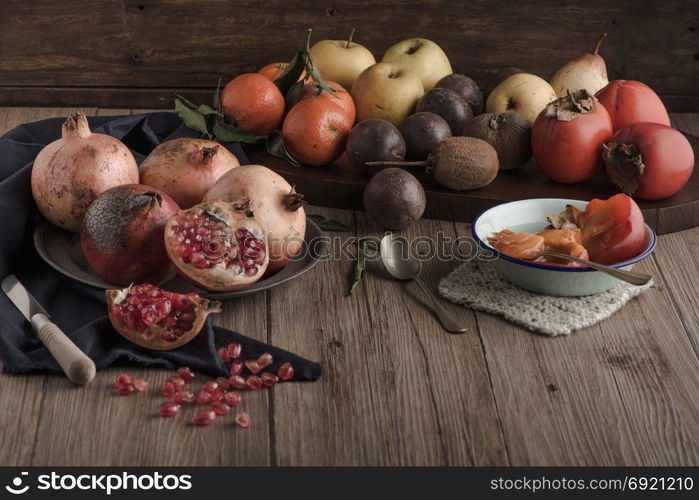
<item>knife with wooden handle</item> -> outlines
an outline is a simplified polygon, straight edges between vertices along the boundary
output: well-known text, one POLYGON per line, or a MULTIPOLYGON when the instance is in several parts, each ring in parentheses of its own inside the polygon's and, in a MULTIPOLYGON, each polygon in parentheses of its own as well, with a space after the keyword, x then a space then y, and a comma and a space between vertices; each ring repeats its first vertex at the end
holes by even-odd
POLYGON ((30 295, 26 289, 17 279, 14 275, 9 275, 1 282, 1 287, 8 297, 29 322, 41 341, 47 348, 59 364, 70 381, 78 385, 83 385, 92 381, 96 373, 94 362, 74 344, 56 324, 50 321, 50 317, 40 304, 30 295))

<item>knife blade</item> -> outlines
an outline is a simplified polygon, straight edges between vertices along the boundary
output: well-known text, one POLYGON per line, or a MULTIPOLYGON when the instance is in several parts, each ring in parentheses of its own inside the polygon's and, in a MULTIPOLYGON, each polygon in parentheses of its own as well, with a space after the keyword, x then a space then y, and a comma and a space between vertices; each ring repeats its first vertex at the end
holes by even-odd
POLYGON ((33 316, 37 314, 44 314, 48 319, 50 316, 45 310, 17 279, 14 275, 9 275, 4 279, 0 285, 2 289, 20 312, 24 315, 27 320, 31 322, 33 316))
POLYGON ((83 385, 93 380, 96 373, 96 368, 93 361, 73 343, 71 339, 55 324, 50 321, 50 316, 36 299, 30 295, 26 289, 17 279, 14 275, 10 275, 1 281, 0 286, 10 300, 25 317, 29 322, 39 338, 56 360, 68 378, 77 385, 83 385))

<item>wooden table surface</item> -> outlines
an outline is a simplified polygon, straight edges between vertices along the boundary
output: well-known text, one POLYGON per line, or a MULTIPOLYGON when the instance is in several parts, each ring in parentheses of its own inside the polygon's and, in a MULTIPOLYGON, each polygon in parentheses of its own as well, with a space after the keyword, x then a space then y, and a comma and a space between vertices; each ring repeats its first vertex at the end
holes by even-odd
MULTIPOLYGON (((377 263, 370 264, 365 281, 353 296, 347 296, 352 264, 349 260, 321 262, 310 274, 264 293, 226 302, 218 324, 322 362, 324 373, 317 383, 289 383, 244 395, 241 407, 252 415, 253 425, 248 431, 235 427, 230 416, 205 429, 190 425, 191 412, 172 420, 157 416, 161 398, 155 392, 123 398, 114 395, 113 380, 125 369, 157 388, 172 372, 123 364, 101 372, 89 387, 75 388, 62 376, 0 374, 0 465, 699 465, 699 295, 696 284, 699 273, 699 228, 660 237, 657 251, 638 268, 654 275, 658 286, 631 302, 609 320, 566 337, 550 338, 530 333, 499 318, 446 303, 448 308, 468 325, 469 333, 457 337, 444 333, 424 306, 425 299, 414 285, 390 281, 377 263)), ((0 108, 0 134, 24 122, 65 115, 73 110, 53 108, 0 108)), ((322 214, 350 225, 355 235, 381 235, 380 229, 361 212, 309 207, 308 213, 322 214)), ((468 235, 467 224, 422 219, 406 235, 468 235)), ((672 120, 677 128, 699 135, 699 115, 675 114, 672 120)), ((432 289, 454 264, 435 261, 424 273, 432 289)), ((84 108, 85 114, 124 114, 143 111, 84 108)))

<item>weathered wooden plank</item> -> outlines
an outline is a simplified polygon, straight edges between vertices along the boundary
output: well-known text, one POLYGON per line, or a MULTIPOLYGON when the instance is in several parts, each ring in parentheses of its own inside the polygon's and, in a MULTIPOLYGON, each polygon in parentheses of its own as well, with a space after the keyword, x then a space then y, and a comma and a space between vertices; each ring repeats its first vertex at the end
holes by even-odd
MULTIPOLYGON (((699 392, 696 382, 697 364, 668 294, 654 288, 606 321, 567 337, 551 338, 530 333, 490 315, 478 313, 478 321, 510 460, 513 465, 661 465, 695 463, 699 455, 699 443, 696 438, 699 410, 696 402, 699 392)), ((646 261, 638 268, 658 274, 651 261, 646 261)))
POLYGON ((10 27, 0 33, 0 87, 0 103, 57 103, 108 106, 171 106, 170 89, 214 90, 219 76, 230 77, 241 72, 254 71, 268 62, 288 60, 302 41, 306 28, 314 27, 314 40, 346 37, 353 26, 357 28, 355 39, 369 48, 379 60, 390 45, 409 36, 423 36, 439 43, 451 58, 454 70, 472 75, 483 87, 492 73, 505 66, 517 66, 547 77, 570 58, 590 49, 601 32, 610 34, 602 50, 612 78, 641 79, 657 90, 675 110, 699 105, 699 93, 692 83, 697 77, 695 42, 699 16, 691 1, 651 2, 640 10, 634 0, 590 0, 582 7, 575 4, 538 1, 525 4, 502 0, 473 2, 437 0, 426 2, 342 0, 326 4, 308 1, 237 2, 176 0, 146 3, 135 0, 97 2, 88 9, 79 1, 29 3, 18 0, 5 0, 0 16, 3 26, 10 27), (406 22, 396 22, 397 16, 406 22))
MULTIPOLYGON (((275 388, 274 410, 276 453, 280 465, 378 465, 503 464, 506 459, 472 313, 447 305, 470 326, 471 332, 462 336, 450 336, 439 327, 414 285, 401 284, 389 279, 379 262, 370 262, 363 282, 353 296, 346 297, 353 263, 346 259, 323 262, 310 278, 316 285, 310 289, 301 279, 271 291, 272 342, 323 360, 324 374, 320 382, 308 387, 300 385, 275 388)), ((355 222, 356 235, 382 235, 378 227, 367 223, 364 214, 356 213, 354 221, 349 211, 313 208, 313 212, 351 224, 355 222)), ((439 230, 454 234, 450 223, 422 220, 407 233, 411 236, 436 234, 439 230)), ((433 288, 435 281, 450 265, 443 262, 425 270, 425 278, 433 288)))

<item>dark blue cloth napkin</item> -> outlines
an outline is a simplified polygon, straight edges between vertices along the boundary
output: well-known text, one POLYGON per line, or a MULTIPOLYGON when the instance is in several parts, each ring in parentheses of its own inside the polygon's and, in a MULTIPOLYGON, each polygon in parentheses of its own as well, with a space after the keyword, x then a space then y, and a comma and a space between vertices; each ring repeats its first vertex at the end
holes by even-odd
MULTIPOLYGON (((33 160, 43 146, 59 138, 63 119, 44 120, 19 126, 0 138, 0 278, 14 273, 49 313, 52 318, 95 363, 100 370, 121 357, 145 365, 172 368, 184 366, 213 375, 224 375, 228 372, 216 353, 216 349, 234 341, 242 343, 245 358, 256 357, 265 352, 272 354, 275 362, 269 369, 274 371, 284 362, 290 361, 295 371, 295 380, 316 380, 321 374, 320 365, 283 350, 212 324, 210 319, 203 332, 187 345, 172 351, 151 351, 132 344, 114 331, 107 317, 104 291, 77 283, 55 271, 38 256, 33 245, 33 231, 41 218, 31 195, 30 174, 33 160)), ((60 368, 21 314, 4 294, 0 291, 0 358, 5 372, 17 373, 32 372, 61 373, 60 368)), ((196 133, 185 126, 174 113, 160 113, 119 117, 90 117, 89 121, 93 132, 105 133, 121 140, 131 149, 139 163, 159 143, 179 137, 197 137, 196 133)), ((243 164, 249 162, 239 144, 225 144, 243 164)))

